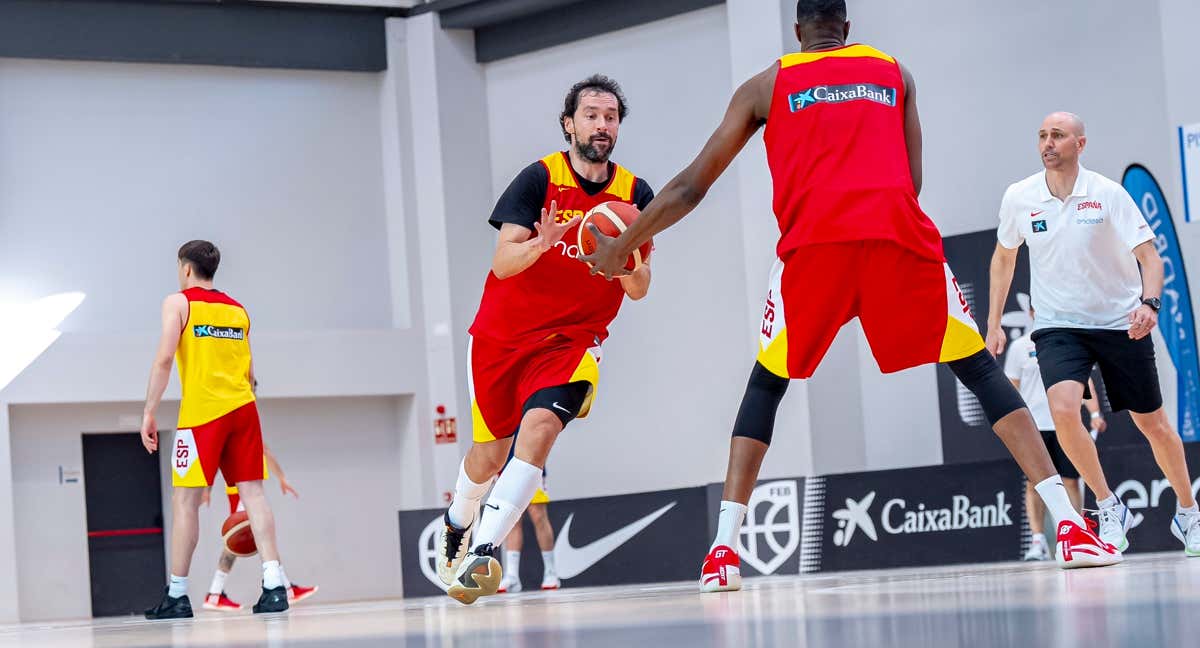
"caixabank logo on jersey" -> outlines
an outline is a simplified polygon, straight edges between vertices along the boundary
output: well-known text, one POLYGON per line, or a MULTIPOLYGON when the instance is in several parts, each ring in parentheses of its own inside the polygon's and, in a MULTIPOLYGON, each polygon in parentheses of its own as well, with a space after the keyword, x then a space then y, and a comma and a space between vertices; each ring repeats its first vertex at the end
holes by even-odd
POLYGON ((1023 480, 1011 461, 999 461, 960 465, 939 466, 837 475, 809 479, 807 485, 802 572, 808 572, 1014 560, 1020 557, 1023 511, 1023 480))
POLYGON ((193 325, 193 335, 197 338, 211 338, 237 340, 241 340, 245 339, 245 334, 244 329, 237 327, 227 327, 211 325, 193 325))
MULTIPOLYGON (((1183 544, 1171 533, 1171 525, 1176 509, 1177 499, 1173 490, 1154 460, 1153 452, 1147 443, 1101 449, 1100 454, 1101 463, 1113 491, 1130 510, 1133 526, 1127 533, 1129 547, 1125 553, 1138 553, 1182 550, 1183 544)), ((1200 488, 1200 443, 1184 443, 1185 454, 1190 475, 1193 479, 1191 486, 1193 496, 1200 488)), ((1094 495, 1088 490, 1084 507, 1095 510, 1094 495)))

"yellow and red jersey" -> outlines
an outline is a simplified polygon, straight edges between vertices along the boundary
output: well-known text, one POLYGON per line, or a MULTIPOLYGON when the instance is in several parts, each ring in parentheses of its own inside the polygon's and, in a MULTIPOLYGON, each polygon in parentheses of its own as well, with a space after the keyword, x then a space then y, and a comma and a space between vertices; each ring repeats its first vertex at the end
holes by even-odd
POLYGON ((182 390, 182 398, 179 411, 178 429, 193 428, 215 420, 255 400, 250 381, 251 352, 248 340, 250 320, 243 306, 221 291, 197 287, 182 291, 188 302, 188 318, 179 340, 176 357, 182 390))
POLYGON ((926 258, 941 262, 943 255, 940 233, 918 204, 907 151, 905 129, 905 83, 896 59, 867 45, 851 45, 827 50, 789 54, 780 58, 764 139, 774 186, 774 207, 781 233, 776 255, 785 260, 798 248, 810 244, 884 239, 894 241, 926 258))
MULTIPOLYGON (((577 222, 552 249, 546 252, 532 265, 516 275, 502 280, 489 272, 478 312, 470 331, 474 336, 509 342, 537 341, 555 335, 596 344, 608 337, 607 328, 618 312, 624 296, 620 282, 591 275, 587 266, 578 260, 577 222)), ((635 202, 635 186, 640 181, 620 165, 612 164, 609 181, 599 192, 588 194, 573 170, 567 153, 559 151, 540 159, 547 178, 541 208, 549 209, 552 202, 556 204, 556 217, 559 223, 577 221, 592 208, 606 201, 635 202)), ((523 222, 532 230, 532 221, 523 222)))

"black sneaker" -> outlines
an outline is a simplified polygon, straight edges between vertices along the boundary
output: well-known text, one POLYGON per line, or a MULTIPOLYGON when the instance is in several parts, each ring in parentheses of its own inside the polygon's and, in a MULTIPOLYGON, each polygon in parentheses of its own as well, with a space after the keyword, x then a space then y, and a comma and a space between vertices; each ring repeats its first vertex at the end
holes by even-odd
POLYGON ((153 620, 192 618, 194 617, 189 597, 186 594, 177 598, 171 597, 166 593, 170 590, 165 590, 162 600, 154 607, 146 610, 144 614, 146 619, 153 620))
POLYGON ((465 604, 471 604, 480 597, 497 594, 502 577, 501 564, 494 558, 495 547, 489 543, 478 546, 466 555, 447 593, 451 597, 465 604))
POLYGON ((253 607, 253 613, 257 614, 262 613, 271 613, 287 611, 289 609, 288 594, 286 587, 281 586, 276 588, 268 589, 264 587, 259 600, 253 607))

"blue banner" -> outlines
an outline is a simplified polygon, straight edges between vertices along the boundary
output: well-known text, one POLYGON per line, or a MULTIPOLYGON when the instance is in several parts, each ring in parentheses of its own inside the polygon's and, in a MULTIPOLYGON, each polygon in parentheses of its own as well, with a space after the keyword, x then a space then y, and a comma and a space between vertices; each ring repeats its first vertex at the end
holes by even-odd
POLYGON ((1165 282, 1159 324, 1168 351, 1177 373, 1178 393, 1178 431, 1185 441, 1199 440, 1197 426, 1200 421, 1200 367, 1198 363, 1197 342, 1192 303, 1181 249, 1169 208, 1159 185, 1152 175, 1145 167, 1136 164, 1128 167, 1124 174, 1122 184, 1133 198, 1156 235, 1155 245, 1165 264, 1165 282))

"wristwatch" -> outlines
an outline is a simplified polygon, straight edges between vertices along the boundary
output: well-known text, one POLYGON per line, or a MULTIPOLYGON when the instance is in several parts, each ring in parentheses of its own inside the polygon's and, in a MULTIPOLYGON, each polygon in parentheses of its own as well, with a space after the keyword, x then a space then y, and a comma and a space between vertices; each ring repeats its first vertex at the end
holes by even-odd
POLYGON ((1149 298, 1144 298, 1141 303, 1148 306, 1157 313, 1160 311, 1161 305, 1161 300, 1156 297, 1151 297, 1149 298))

